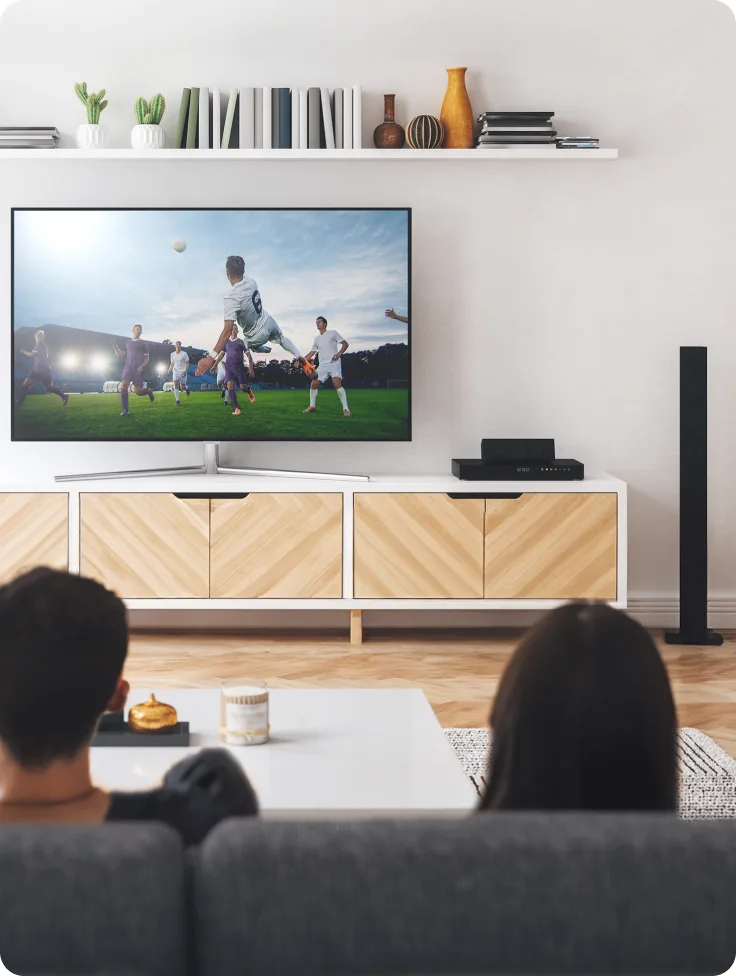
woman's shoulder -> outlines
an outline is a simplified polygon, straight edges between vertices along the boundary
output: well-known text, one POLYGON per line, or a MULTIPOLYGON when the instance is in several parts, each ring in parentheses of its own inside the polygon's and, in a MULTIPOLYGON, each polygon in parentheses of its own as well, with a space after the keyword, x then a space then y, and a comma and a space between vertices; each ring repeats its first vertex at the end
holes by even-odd
POLYGON ((240 765, 228 751, 220 749, 206 749, 187 757, 176 764, 165 775, 162 788, 146 792, 111 794, 107 820, 127 820, 164 822, 179 832, 186 844, 197 844, 221 821, 230 817, 251 816, 258 814, 258 801, 255 791, 240 765))

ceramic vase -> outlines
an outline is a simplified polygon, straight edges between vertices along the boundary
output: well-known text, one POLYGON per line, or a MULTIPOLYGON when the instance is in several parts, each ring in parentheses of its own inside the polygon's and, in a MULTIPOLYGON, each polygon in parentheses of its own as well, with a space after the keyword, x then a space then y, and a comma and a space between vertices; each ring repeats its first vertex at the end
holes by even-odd
POLYGON ((134 150, 153 150, 165 148, 165 130, 161 125, 153 124, 138 124, 133 127, 131 134, 131 144, 134 150))
POLYGON ((384 94, 384 122, 374 129, 374 145, 380 149, 399 149, 403 147, 405 140, 405 136, 403 128, 395 122, 395 94, 384 94))
POLYGON ((442 123, 435 117, 428 115, 421 115, 412 119, 406 129, 406 141, 411 148, 420 149, 434 149, 441 146, 443 137, 443 130, 442 123))
POLYGON ((474 148, 474 138, 473 112, 465 84, 466 67, 447 69, 448 79, 447 89, 442 105, 440 117, 444 129, 443 148, 453 149, 474 148))
POLYGON ((100 124, 83 124, 78 127, 76 131, 76 139, 77 147, 82 150, 101 149, 108 148, 110 140, 109 133, 106 127, 100 124))

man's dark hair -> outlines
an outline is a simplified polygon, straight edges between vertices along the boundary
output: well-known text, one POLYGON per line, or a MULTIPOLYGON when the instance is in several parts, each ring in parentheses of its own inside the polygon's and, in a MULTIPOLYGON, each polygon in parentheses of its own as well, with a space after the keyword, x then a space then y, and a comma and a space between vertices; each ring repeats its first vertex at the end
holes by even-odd
POLYGON ((116 687, 127 654, 128 634, 125 606, 117 596, 93 580, 46 568, 35 569, 0 588, 0 740, 11 757, 23 767, 42 768, 57 759, 73 757, 89 740, 116 687))
POLYGON ((323 316, 321 315, 317 317, 317 321, 322 321, 326 326, 327 324, 327 319, 323 316))
POLYGON ((231 275, 235 277, 241 277, 244 275, 245 265, 243 258, 239 256, 231 256, 227 258, 226 265, 226 271, 231 275))

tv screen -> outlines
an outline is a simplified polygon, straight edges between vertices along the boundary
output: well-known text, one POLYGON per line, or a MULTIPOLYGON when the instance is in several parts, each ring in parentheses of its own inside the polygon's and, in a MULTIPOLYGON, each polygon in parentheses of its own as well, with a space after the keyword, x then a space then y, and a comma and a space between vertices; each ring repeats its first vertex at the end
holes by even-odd
POLYGON ((12 212, 12 437, 21 441, 224 440, 402 441, 411 439, 410 298, 411 211, 405 209, 22 209, 12 212))

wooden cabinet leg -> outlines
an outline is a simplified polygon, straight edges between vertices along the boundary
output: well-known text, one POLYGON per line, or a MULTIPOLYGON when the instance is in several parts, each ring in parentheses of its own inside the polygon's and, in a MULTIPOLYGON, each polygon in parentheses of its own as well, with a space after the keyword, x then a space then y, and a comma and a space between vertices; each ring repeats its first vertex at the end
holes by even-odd
POLYGON ((350 643, 354 645, 359 645, 363 643, 363 610, 350 610, 350 643))

